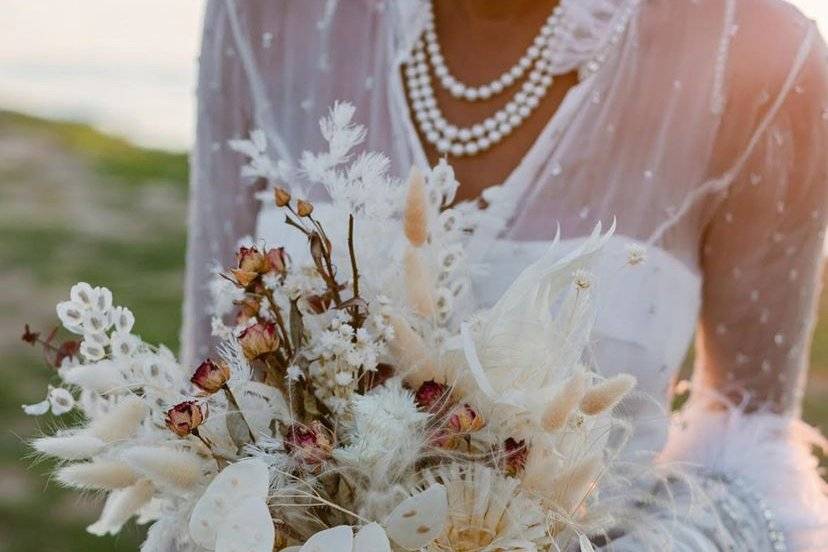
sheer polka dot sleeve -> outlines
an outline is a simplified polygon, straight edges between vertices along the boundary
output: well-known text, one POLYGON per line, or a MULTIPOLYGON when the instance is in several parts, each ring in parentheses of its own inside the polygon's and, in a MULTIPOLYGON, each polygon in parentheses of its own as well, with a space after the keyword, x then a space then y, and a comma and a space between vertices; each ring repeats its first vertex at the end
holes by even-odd
POLYGON ((828 84, 825 50, 817 34, 813 33, 803 42, 777 98, 766 98, 767 107, 757 116, 759 123, 742 160, 737 161, 733 180, 707 226, 702 243, 702 265, 704 273, 703 305, 697 343, 696 386, 724 395, 734 403, 755 408, 766 406, 779 413, 796 412, 801 398, 815 316, 815 306, 821 286, 825 227, 828 210, 828 84))

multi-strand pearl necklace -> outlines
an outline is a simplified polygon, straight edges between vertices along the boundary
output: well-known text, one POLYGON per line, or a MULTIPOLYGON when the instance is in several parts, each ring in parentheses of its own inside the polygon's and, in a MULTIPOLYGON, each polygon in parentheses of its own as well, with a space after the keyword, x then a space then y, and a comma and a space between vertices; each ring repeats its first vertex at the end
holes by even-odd
POLYGON ((560 3, 556 6, 527 50, 517 63, 491 82, 480 86, 471 86, 461 82, 451 74, 441 53, 434 21, 433 3, 429 1, 423 35, 416 43, 405 65, 409 101, 422 135, 442 154, 473 156, 486 150, 501 141, 523 123, 537 107, 554 81, 553 69, 555 65, 557 48, 562 44, 562 34, 571 30, 560 3), (442 87, 459 100, 472 102, 491 98, 500 95, 519 80, 525 80, 504 107, 477 124, 461 127, 449 123, 438 106, 431 83, 429 62, 442 87))

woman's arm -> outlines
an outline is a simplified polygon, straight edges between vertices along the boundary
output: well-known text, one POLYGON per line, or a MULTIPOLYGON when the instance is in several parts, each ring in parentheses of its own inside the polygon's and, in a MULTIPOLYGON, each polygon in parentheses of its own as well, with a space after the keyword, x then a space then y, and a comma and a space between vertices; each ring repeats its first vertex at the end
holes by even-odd
MULTIPOLYGON (((813 24, 800 17, 769 19, 740 27, 733 48, 729 105, 732 115, 724 115, 722 134, 726 137, 746 134, 748 139, 725 141, 718 145, 732 180, 716 208, 703 235, 701 257, 704 276, 703 303, 697 342, 697 358, 690 402, 680 414, 662 459, 695 465, 706 481, 720 481, 721 502, 718 513, 726 528, 738 527, 746 518, 771 520, 759 525, 767 536, 764 546, 778 546, 779 550, 820 550, 828 540, 828 491, 809 448, 822 438, 799 420, 824 256, 824 231, 828 214, 828 70, 825 47, 813 24), (758 46, 770 36, 780 37, 770 46, 758 46), (742 521, 730 518, 728 511, 741 511, 742 521)), ((791 9, 780 3, 778 11, 765 10, 765 14, 791 9)))

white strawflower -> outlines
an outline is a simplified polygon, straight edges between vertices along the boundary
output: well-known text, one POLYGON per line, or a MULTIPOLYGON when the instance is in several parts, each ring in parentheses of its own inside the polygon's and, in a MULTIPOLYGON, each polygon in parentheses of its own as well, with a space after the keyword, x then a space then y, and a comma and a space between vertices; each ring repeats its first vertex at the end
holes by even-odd
POLYGON ((399 379, 394 379, 363 396, 355 396, 351 402, 352 421, 347 431, 348 445, 334 451, 334 457, 343 462, 349 463, 375 477, 392 477, 394 469, 405 463, 416 460, 424 441, 422 434, 423 426, 429 415, 420 411, 415 403, 412 393, 402 387, 399 379))
POLYGON ((626 251, 627 249, 627 263, 634 266, 645 262, 647 258, 647 250, 645 246, 635 243, 627 244, 626 251))

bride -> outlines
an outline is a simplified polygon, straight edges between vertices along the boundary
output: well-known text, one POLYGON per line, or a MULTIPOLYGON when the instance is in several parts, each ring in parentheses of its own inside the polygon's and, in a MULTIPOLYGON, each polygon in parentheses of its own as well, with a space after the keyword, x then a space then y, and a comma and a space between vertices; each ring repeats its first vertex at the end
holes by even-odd
MULTIPOLYGON (((638 376, 640 394, 622 405, 636 427, 625 458, 638 463, 682 463, 697 474, 713 500, 709 511, 684 516, 641 505, 669 535, 676 550, 828 551, 828 495, 809 450, 821 437, 798 420, 820 279, 828 202, 828 79, 825 47, 814 25, 781 0, 312 0, 294 1, 214 0, 208 4, 200 67, 198 135, 193 165, 184 356, 191 363, 208 352, 210 334, 205 266, 217 260, 227 266, 238 239, 250 234, 277 244, 275 214, 258 205, 254 193, 267 183, 240 180, 241 157, 226 142, 262 128, 272 156, 291 160, 322 145, 315 121, 339 98, 355 103, 357 119, 368 127, 367 147, 388 153, 400 175, 412 164, 427 167, 446 157, 456 172, 462 209, 476 210, 474 292, 483 304, 492 303, 520 271, 539 256, 560 226, 570 247, 589 232, 597 220, 618 222, 601 272, 611 274, 596 329, 594 355, 604 373, 627 372, 638 376), (695 333, 696 363, 690 400, 672 422, 668 416, 674 381, 695 333), (647 262, 618 274, 630 245, 647 247, 647 262)), ((614 550, 640 550, 634 530, 606 545, 614 550)))

